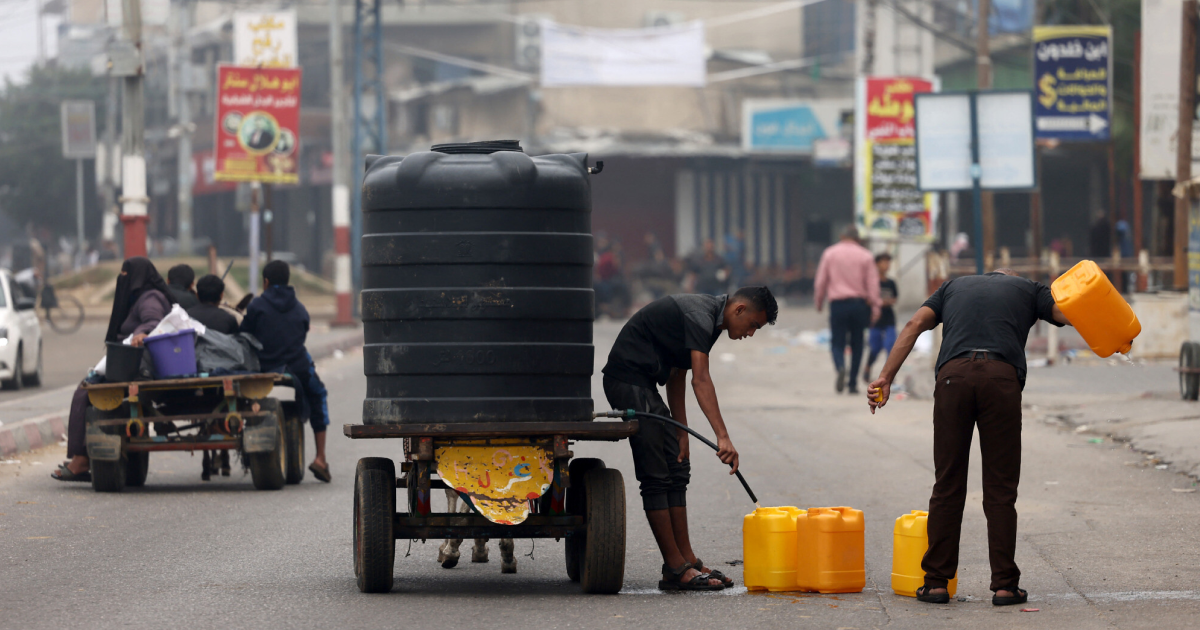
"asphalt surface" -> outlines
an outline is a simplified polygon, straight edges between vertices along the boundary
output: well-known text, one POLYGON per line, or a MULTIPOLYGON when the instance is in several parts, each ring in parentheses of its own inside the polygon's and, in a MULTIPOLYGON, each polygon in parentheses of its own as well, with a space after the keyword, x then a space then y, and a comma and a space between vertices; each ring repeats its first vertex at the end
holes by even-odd
MULTIPOLYGON (((575 455, 600 457, 626 475, 628 538, 624 591, 616 596, 586 596, 565 577, 561 542, 518 540, 519 573, 502 576, 494 541, 491 562, 444 570, 436 563, 437 543, 398 541, 394 590, 386 595, 363 595, 355 588, 350 547, 354 462, 362 456, 400 456, 400 441, 351 441, 340 436, 340 424, 357 421, 365 386, 358 352, 320 363, 320 370, 331 390, 333 484, 311 480, 278 492, 257 492, 242 474, 204 484, 199 480, 200 458, 182 454, 154 454, 147 486, 117 495, 96 495, 87 484, 67 485, 47 478, 62 448, 46 449, 0 469, 0 626, 16 628, 109 627, 346 627, 647 628, 710 627, 917 628, 1007 628, 1190 627, 1200 609, 1200 554, 1195 543, 1200 503, 1190 478, 1142 464, 1144 456, 1106 439, 1076 433, 1026 413, 1018 556, 1035 613, 990 606, 986 538, 977 465, 973 466, 963 533, 958 600, 947 606, 928 605, 890 593, 892 522, 903 513, 925 507, 932 482, 930 400, 895 400, 878 415, 869 415, 864 400, 834 395, 828 355, 788 339, 811 314, 785 312, 779 325, 741 343, 722 339, 713 350, 713 376, 747 479, 765 505, 850 506, 866 511, 868 584, 863 593, 846 595, 758 594, 735 588, 716 594, 663 594, 656 590, 660 560, 643 517, 626 444, 577 443, 575 455)), ((693 442, 693 485, 689 495, 692 541, 703 558, 741 582, 741 520, 753 507, 737 482, 702 445, 693 442)), ((601 366, 618 325, 604 322, 596 329, 597 367, 601 366)), ((694 405, 691 422, 711 434, 694 405)))
POLYGON ((104 338, 108 323, 86 321, 77 332, 66 334, 58 333, 43 321, 42 325, 43 343, 43 359, 44 381, 40 387, 27 387, 21 390, 0 390, 0 403, 12 401, 44 391, 78 383, 105 353, 104 338))

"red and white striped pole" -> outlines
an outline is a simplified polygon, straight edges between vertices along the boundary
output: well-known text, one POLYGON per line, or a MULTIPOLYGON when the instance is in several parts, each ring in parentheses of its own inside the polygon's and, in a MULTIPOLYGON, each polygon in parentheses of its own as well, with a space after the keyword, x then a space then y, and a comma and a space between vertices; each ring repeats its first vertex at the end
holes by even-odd
POLYGON ((332 215, 334 231, 335 254, 334 267, 334 280, 337 310, 336 316, 331 324, 335 326, 354 326, 352 311, 352 283, 350 241, 350 192, 348 186, 336 184, 333 188, 333 208, 332 215))

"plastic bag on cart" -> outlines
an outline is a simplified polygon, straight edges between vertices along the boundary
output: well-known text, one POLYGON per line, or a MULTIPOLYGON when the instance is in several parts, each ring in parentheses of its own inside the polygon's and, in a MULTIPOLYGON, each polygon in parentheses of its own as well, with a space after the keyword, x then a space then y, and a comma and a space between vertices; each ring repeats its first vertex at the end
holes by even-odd
POLYGON ((260 367, 257 351, 262 349, 261 343, 250 333, 240 333, 236 335, 229 335, 212 330, 206 330, 196 338, 196 354, 198 371, 210 373, 220 370, 231 372, 258 372, 260 367))
POLYGON ((185 330, 196 330, 197 339, 206 333, 206 326, 200 322, 191 318, 183 308, 178 304, 173 304, 171 310, 147 336, 152 337, 160 335, 174 333, 185 330))

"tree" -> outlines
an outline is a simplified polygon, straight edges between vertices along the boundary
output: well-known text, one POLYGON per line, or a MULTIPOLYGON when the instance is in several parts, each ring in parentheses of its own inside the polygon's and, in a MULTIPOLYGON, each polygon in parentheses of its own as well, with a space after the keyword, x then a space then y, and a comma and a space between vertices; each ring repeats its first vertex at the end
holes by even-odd
MULTIPOLYGON (((56 235, 75 233, 75 166, 62 156, 60 104, 63 100, 92 100, 96 102, 96 118, 103 121, 106 90, 104 82, 91 76, 89 72, 44 66, 30 69, 27 82, 19 84, 8 81, 0 95, 0 209, 19 225, 24 226, 31 222, 38 227, 46 227, 56 235)), ((94 194, 84 194, 87 205, 94 207, 94 194)))

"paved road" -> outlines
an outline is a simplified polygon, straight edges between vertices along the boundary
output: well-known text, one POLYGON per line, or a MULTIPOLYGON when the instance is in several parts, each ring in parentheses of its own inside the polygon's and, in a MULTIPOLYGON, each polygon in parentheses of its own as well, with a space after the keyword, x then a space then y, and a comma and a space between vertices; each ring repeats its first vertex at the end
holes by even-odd
POLYGON ((77 332, 70 334, 60 334, 44 323, 42 327, 43 337, 43 361, 45 381, 40 388, 29 387, 21 391, 0 390, 0 403, 12 401, 44 391, 78 383, 106 352, 103 340, 107 327, 106 323, 87 321, 77 332))
MULTIPOLYGON (((354 586, 351 553, 352 476, 356 458, 372 455, 399 456, 399 442, 355 442, 332 435, 333 484, 312 481, 278 492, 255 492, 246 476, 200 483, 198 456, 155 454, 147 488, 118 495, 96 495, 86 486, 64 486, 46 477, 62 450, 52 449, 0 468, 0 626, 17 628, 108 627, 415 627, 660 628, 697 627, 930 628, 1007 628, 1188 627, 1200 611, 1200 556, 1195 545, 1200 499, 1189 478, 1140 464, 1142 454, 1027 416, 1018 557, 1036 614, 988 604, 986 547, 978 468, 974 466, 963 536, 959 601, 940 608, 893 595, 889 589, 892 523, 896 516, 925 505, 932 482, 930 401, 911 399, 891 404, 881 415, 870 416, 861 400, 833 395, 827 357, 822 351, 789 344, 782 336, 788 315, 779 326, 737 344, 723 338, 714 350, 714 377, 748 480, 766 505, 849 505, 866 511, 868 589, 853 595, 752 594, 738 588, 719 594, 660 594, 655 588, 660 561, 642 516, 625 444, 577 444, 576 455, 600 457, 625 472, 629 518, 625 588, 618 596, 584 596, 564 575, 561 543, 518 541, 519 574, 500 575, 497 554, 491 563, 443 570, 435 563, 436 543, 398 543, 395 589, 388 595, 361 595, 354 586)), ((698 444, 693 448, 692 538, 705 559, 740 580, 741 542, 741 519, 752 507, 735 480, 698 444)), ((323 363, 335 424, 356 421, 364 388, 359 354, 351 354, 323 363)), ((597 326, 597 355, 602 359, 618 328, 608 323, 597 326)))

